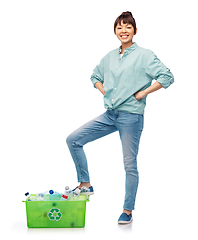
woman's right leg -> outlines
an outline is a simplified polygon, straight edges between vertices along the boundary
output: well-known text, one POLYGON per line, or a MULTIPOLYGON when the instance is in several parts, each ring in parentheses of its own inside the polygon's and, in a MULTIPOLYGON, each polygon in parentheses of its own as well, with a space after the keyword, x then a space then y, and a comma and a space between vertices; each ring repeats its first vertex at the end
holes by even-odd
POLYGON ((87 160, 83 147, 86 143, 93 141, 107 135, 116 131, 117 131, 117 129, 114 124, 114 120, 115 120, 111 114, 110 115, 108 110, 105 113, 90 121, 79 128, 69 135, 66 140, 68 146, 76 168, 78 181, 79 182, 87 183, 90 182, 89 174, 88 169, 87 160))

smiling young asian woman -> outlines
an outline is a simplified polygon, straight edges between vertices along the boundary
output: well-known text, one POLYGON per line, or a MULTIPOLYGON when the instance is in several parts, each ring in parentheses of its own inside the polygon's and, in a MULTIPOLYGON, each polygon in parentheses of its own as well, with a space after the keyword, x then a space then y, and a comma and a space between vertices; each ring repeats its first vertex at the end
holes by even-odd
POLYGON ((93 84, 104 96, 104 106, 107 110, 101 115, 83 125, 68 136, 66 141, 68 146, 76 168, 79 186, 74 189, 80 189, 85 185, 90 191, 92 195, 94 191, 90 183, 87 160, 83 147, 87 143, 105 136, 118 130, 121 141, 123 153, 123 161, 126 174, 125 187, 125 197, 123 211, 118 220, 118 223, 123 224, 132 222, 132 210, 134 210, 139 178, 137 167, 137 158, 141 134, 143 129, 144 117, 144 109, 146 105, 146 101, 147 95, 161 88, 168 88, 174 81, 174 77, 170 71, 157 57, 152 51, 138 46, 133 40, 133 36, 137 33, 136 23, 131 12, 124 12, 114 21, 114 33, 121 42, 121 46, 107 54, 94 69, 91 78, 93 84), (156 80, 153 85, 151 81, 156 80))

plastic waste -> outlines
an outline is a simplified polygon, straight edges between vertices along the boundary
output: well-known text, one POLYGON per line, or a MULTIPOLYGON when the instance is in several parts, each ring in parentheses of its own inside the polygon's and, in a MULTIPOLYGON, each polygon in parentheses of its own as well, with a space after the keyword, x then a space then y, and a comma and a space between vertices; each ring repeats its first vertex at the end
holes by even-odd
POLYGON ((65 188, 64 195, 68 196, 68 199, 66 200, 70 200, 73 195, 73 191, 68 187, 70 186, 66 186, 65 188))
POLYGON ((49 195, 50 195, 49 191, 47 191, 45 192, 37 193, 35 197, 34 201, 49 201, 50 200, 49 195))
POLYGON ((47 192, 42 192, 35 194, 29 194, 29 192, 25 193, 26 199, 28 201, 67 201, 65 200, 69 201, 69 200, 73 201, 78 200, 79 196, 82 195, 86 195, 88 200, 88 198, 90 194, 90 189, 84 186, 81 189, 77 188, 75 190, 71 190, 68 185, 67 187, 66 185, 64 193, 60 193, 53 190, 45 191, 47 192))
POLYGON ((61 201, 66 201, 68 198, 68 196, 63 194, 60 200, 61 201))
POLYGON ((79 188, 76 188, 74 192, 74 195, 79 196, 81 191, 79 188))
POLYGON ((29 194, 29 192, 26 192, 25 194, 27 202, 28 201, 34 201, 36 197, 29 194))
POLYGON ((68 195, 73 191, 68 187, 70 186, 66 186, 65 189, 65 195, 69 196, 68 195))
POLYGON ((50 196, 49 194, 49 200, 54 201, 59 201, 61 199, 62 195, 62 194, 59 193, 52 190, 50 190, 49 192, 50 196))
POLYGON ((40 193, 36 194, 35 202, 36 201, 44 201, 44 193, 40 193))
POLYGON ((77 200, 78 196, 79 197, 81 190, 78 188, 77 187, 74 191, 69 188, 69 186, 66 186, 65 189, 64 195, 68 196, 68 199, 66 200, 77 200))
POLYGON ((72 200, 78 200, 79 197, 81 192, 81 189, 77 188, 73 191, 73 196, 72 200))

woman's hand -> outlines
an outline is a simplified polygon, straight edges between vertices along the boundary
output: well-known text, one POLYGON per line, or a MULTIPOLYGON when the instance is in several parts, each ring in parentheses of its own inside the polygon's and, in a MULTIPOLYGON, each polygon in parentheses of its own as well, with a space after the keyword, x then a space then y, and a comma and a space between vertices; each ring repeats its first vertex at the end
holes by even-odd
POLYGON ((145 97, 149 94, 158 90, 163 87, 160 83, 156 81, 155 83, 146 89, 142 91, 139 91, 135 93, 135 97, 138 101, 145 97))
POLYGON ((143 91, 139 91, 135 93, 135 97, 137 101, 138 99, 138 101, 145 97, 146 97, 147 94, 143 91))
POLYGON ((104 87, 102 83, 100 82, 96 82, 95 85, 96 89, 97 88, 104 96, 106 92, 104 91, 104 87))

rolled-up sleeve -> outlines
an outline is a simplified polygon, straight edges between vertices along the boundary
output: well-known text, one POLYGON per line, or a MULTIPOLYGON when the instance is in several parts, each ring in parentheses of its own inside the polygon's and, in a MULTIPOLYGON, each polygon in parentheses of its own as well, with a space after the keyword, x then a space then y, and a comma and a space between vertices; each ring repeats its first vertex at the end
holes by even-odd
POLYGON ((162 85, 165 89, 169 87, 174 81, 174 77, 173 75, 167 67, 159 60, 155 54, 151 51, 148 57, 146 65, 146 73, 153 79, 154 79, 162 85))
POLYGON ((94 87, 95 87, 95 83, 98 82, 102 82, 103 84, 104 80, 104 60, 103 58, 100 62, 94 69, 90 79, 91 79, 92 82, 94 87))

